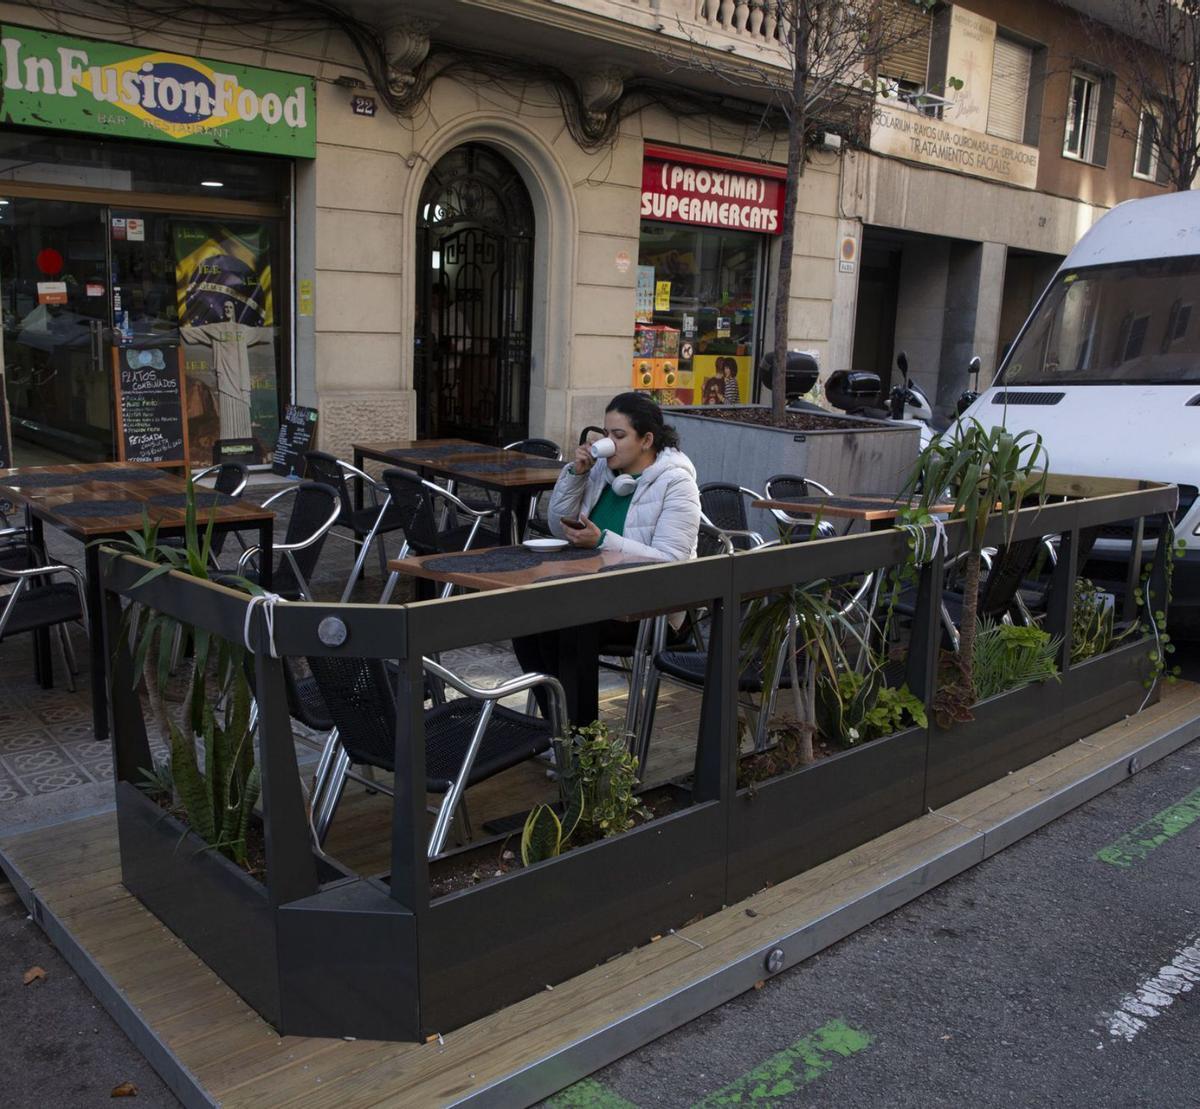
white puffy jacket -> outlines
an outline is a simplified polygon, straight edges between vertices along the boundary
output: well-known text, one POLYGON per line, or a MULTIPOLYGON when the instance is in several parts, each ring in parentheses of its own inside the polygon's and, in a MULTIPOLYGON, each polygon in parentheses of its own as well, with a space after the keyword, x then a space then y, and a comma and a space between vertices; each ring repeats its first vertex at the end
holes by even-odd
MULTIPOLYGON (((661 451, 652 465, 643 471, 633 492, 622 536, 609 532, 604 539, 604 549, 621 551, 651 561, 681 561, 695 557, 701 510, 695 468, 684 453, 673 447, 661 451)), ((566 537, 561 518, 589 514, 606 486, 611 484, 616 476, 603 460, 598 460, 585 475, 576 475, 573 463, 565 468, 552 491, 548 512, 548 523, 555 536, 566 537)))

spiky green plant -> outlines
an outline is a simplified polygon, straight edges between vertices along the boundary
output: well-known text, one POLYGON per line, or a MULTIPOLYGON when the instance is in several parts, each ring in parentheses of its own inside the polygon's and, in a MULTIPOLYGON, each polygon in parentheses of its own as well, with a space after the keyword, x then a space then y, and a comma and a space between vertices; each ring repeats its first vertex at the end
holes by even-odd
POLYGON ((1014 433, 1003 427, 986 428, 974 418, 960 421, 921 452, 903 493, 918 498, 917 513, 926 513, 934 504, 953 502, 951 518, 965 521, 967 541, 963 583, 963 603, 959 651, 961 680, 968 694, 975 694, 974 665, 982 548, 988 521, 993 512, 999 512, 1009 529, 1009 543, 1016 523, 1016 512, 1029 497, 1037 496, 1039 505, 1044 501, 1049 461, 1040 435, 1030 430, 1014 433))
MULTIPOLYGON (((188 825, 203 841, 243 865, 247 862, 246 837, 251 815, 261 789, 249 724, 251 696, 243 648, 162 612, 133 603, 126 609, 124 633, 134 642, 134 682, 144 678, 151 707, 170 749, 168 773, 143 767, 143 774, 160 782, 169 781, 188 825), (190 670, 184 701, 173 716, 163 696, 177 642, 182 653, 191 652, 190 670), (204 744, 203 767, 198 757, 197 745, 204 744)), ((203 532, 199 526, 194 486, 188 477, 183 544, 177 547, 159 542, 159 525, 144 512, 142 532, 129 532, 127 540, 108 543, 119 550, 157 564, 136 581, 134 589, 174 570, 210 581, 210 556, 215 515, 211 512, 203 532)), ((256 591, 258 587, 243 579, 234 579, 247 590, 256 591)))
POLYGON ((974 642, 974 676, 976 697, 980 700, 1036 682, 1058 677, 1056 658, 1062 640, 1034 626, 1016 626, 984 620, 980 622, 974 642))

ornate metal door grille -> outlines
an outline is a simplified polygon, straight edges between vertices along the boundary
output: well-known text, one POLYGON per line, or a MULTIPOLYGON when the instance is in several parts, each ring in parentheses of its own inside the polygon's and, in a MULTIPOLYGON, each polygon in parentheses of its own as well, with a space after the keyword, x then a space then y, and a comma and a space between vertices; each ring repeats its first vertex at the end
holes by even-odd
POLYGON ((417 296, 415 367, 419 435, 431 437, 462 437, 484 442, 504 443, 527 436, 530 378, 530 329, 534 219, 529 194, 515 169, 498 153, 485 146, 470 143, 453 150, 437 162, 422 193, 418 215, 418 257, 421 268, 417 296))

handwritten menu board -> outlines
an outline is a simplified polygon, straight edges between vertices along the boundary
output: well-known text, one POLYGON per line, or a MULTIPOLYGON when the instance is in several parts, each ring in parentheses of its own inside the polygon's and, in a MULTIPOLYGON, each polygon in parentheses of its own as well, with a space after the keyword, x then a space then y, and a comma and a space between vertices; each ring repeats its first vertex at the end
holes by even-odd
POLYGON ((170 462, 185 466, 188 458, 187 429, 184 400, 186 384, 182 363, 182 351, 179 347, 144 349, 114 347, 112 351, 116 400, 117 432, 118 460, 154 463, 170 462))
POLYGON ((313 408, 289 404, 284 411, 284 416, 280 423, 277 441, 272 460, 272 472, 287 476, 303 476, 303 456, 306 451, 315 447, 315 441, 318 412, 313 408))

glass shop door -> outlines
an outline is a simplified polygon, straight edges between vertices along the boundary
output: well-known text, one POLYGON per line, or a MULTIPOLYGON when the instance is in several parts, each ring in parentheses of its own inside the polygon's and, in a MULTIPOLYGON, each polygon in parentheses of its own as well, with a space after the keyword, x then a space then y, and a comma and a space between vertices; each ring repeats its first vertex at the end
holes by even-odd
POLYGON ((17 197, 0 200, 0 302, 2 306, 5 389, 12 420, 14 465, 34 465, 113 458, 112 397, 109 346, 112 332, 107 208, 93 204, 17 197))

